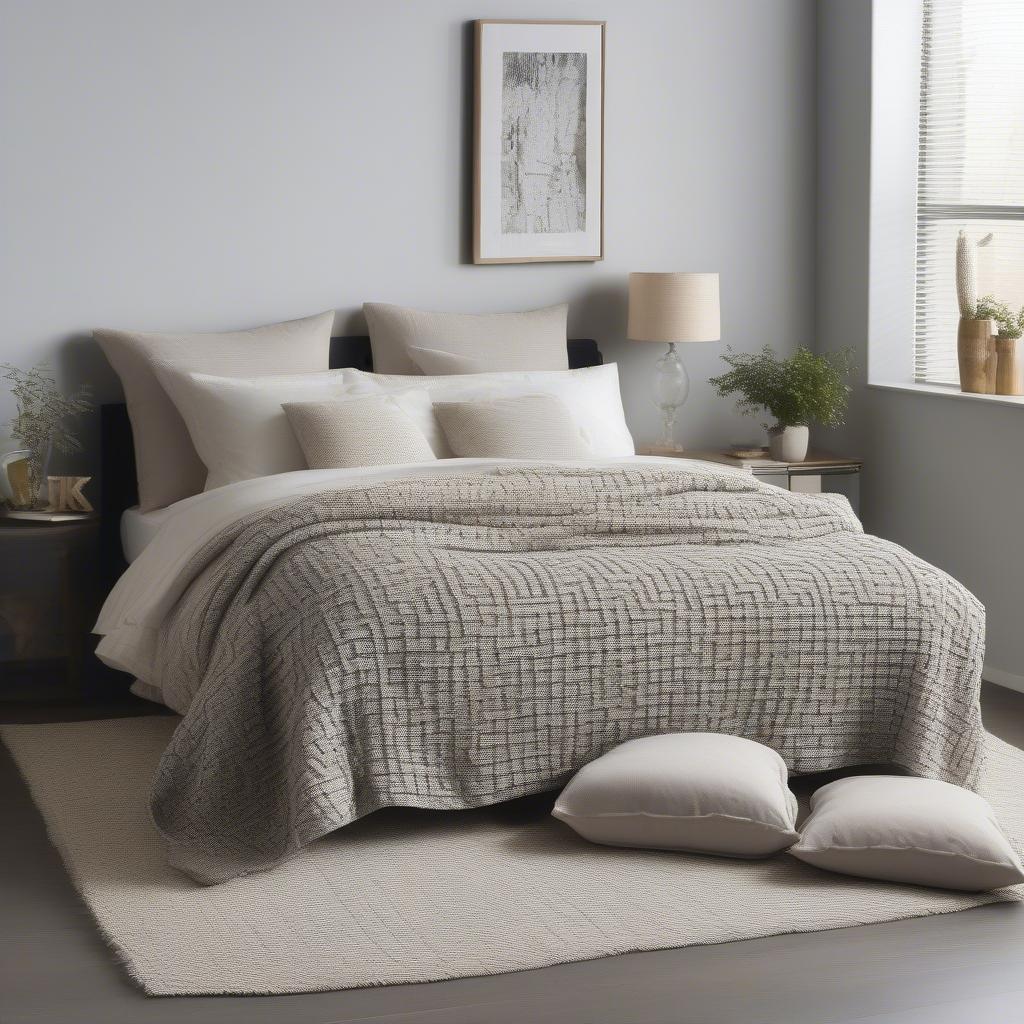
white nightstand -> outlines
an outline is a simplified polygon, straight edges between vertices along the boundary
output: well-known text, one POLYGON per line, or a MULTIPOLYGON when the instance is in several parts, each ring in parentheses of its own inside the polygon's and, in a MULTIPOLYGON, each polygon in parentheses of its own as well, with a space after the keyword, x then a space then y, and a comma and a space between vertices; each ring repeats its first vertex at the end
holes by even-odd
POLYGON ((862 460, 856 458, 839 456, 813 449, 802 463, 790 463, 775 461, 766 457, 754 459, 733 457, 727 450, 703 451, 699 450, 669 453, 654 446, 637 448, 638 454, 686 458, 726 465, 741 471, 749 472, 764 482, 796 492, 807 493, 841 493, 847 497, 855 513, 859 515, 860 479, 862 460))

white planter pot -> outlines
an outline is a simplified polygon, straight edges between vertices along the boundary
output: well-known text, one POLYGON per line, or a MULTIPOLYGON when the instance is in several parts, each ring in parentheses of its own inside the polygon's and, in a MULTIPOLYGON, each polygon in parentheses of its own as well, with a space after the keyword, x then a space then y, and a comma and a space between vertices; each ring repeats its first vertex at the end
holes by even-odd
POLYGON ((805 425, 774 427, 769 430, 769 450, 770 456, 773 460, 785 462, 802 462, 806 458, 809 441, 809 428, 805 425))

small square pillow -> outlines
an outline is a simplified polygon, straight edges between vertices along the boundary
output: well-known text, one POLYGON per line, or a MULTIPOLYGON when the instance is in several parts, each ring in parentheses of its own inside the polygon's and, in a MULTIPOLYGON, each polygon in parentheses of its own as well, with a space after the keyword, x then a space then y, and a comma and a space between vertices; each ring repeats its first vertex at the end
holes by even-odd
POLYGON ((434 403, 434 412, 452 451, 457 457, 530 459, 535 458, 573 459, 591 457, 593 452, 571 415, 565 403, 551 395, 538 394, 475 401, 434 403))
POLYGON ((766 857, 791 845, 798 837, 795 826, 799 804, 787 784, 787 768, 781 757, 767 746, 739 737, 709 733, 679 733, 654 736, 626 742, 584 767, 562 791, 552 813, 589 841, 606 845, 677 850, 747 858, 766 857))
POLYGON ((992 808, 985 799, 965 789, 941 781, 897 776, 863 776, 840 779, 817 790, 811 798, 811 815, 804 824, 799 842, 788 851, 795 857, 822 869, 864 877, 965 891, 983 891, 1024 882, 1024 868, 997 824, 992 808))
POLYGON ((567 304, 529 311, 491 314, 470 314, 422 311, 384 303, 365 303, 363 307, 370 335, 374 369, 380 374, 415 374, 423 372, 409 351, 412 347, 443 352, 479 360, 491 371, 514 370, 564 370, 568 368, 567 335, 567 304))
POLYGON ((397 395, 368 396, 344 400, 317 402, 285 403, 283 407, 310 469, 322 469, 403 464, 437 460, 425 435, 403 404, 422 396, 429 403, 425 392, 410 391, 397 395))

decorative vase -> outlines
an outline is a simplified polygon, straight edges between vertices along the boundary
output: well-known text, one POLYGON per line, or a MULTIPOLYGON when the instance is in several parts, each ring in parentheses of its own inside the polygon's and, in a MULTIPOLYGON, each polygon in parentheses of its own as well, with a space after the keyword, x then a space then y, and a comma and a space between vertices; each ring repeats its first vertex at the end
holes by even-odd
POLYGON ((32 490, 31 452, 27 450, 17 450, 9 453, 0 458, 0 494, 14 509, 30 509, 35 505, 36 497, 32 490))
POLYGON ((1020 339, 998 336, 995 341, 996 349, 996 369, 995 394, 1017 396, 1024 394, 1024 363, 1020 356, 1020 339))
POLYGON ((961 317, 958 326, 957 346, 961 391, 966 393, 987 394, 995 393, 997 364, 996 349, 996 340, 992 330, 992 320, 969 319, 961 317))
POLYGON ((809 440, 809 428, 805 425, 792 425, 783 427, 777 425, 769 430, 769 454, 774 461, 797 463, 804 461, 807 455, 809 440))

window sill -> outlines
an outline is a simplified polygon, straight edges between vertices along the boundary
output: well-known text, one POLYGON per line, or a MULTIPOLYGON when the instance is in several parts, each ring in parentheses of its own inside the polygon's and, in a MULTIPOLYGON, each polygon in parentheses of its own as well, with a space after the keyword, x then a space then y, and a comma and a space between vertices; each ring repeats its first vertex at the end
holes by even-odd
POLYGON ((1013 396, 965 393, 952 386, 918 383, 896 383, 870 382, 868 386, 875 389, 905 392, 923 395, 934 396, 985 403, 992 405, 998 405, 1024 407, 1024 396, 1013 396))

